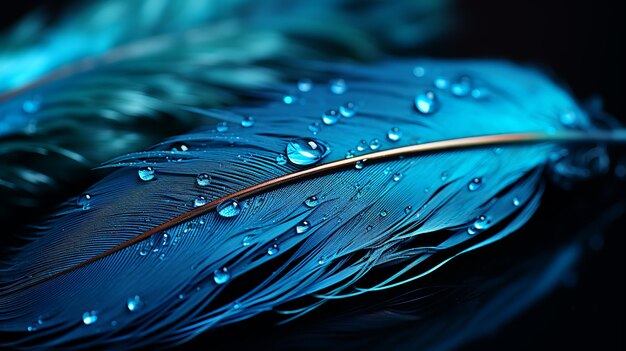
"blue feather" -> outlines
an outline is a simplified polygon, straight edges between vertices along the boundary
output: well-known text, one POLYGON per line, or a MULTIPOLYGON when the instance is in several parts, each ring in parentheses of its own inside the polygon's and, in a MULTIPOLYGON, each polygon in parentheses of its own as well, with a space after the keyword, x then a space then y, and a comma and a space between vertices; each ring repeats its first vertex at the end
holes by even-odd
POLYGON ((4 334, 12 333, 10 346, 25 348, 139 348, 156 344, 179 344, 204 332, 275 310, 295 318, 328 301, 390 288, 423 277, 458 255, 497 241, 521 227, 538 207, 543 188, 542 172, 562 154, 563 146, 555 142, 488 147, 414 155, 363 165, 362 169, 341 169, 277 187, 244 199, 232 213, 210 211, 83 266, 79 265, 173 218, 245 188, 309 167, 285 152, 294 140, 312 140, 331 151, 317 163, 324 164, 350 157, 366 159, 368 153, 435 141, 493 134, 533 132, 557 133, 567 130, 593 131, 597 128, 566 92, 537 71, 498 61, 450 61, 422 60, 390 62, 374 66, 308 64, 305 72, 316 81, 310 90, 281 85, 263 93, 272 100, 266 104, 223 111, 180 107, 223 119, 219 125, 171 139, 147 151, 117 158, 105 166, 118 169, 71 201, 10 257, 1 270, 0 327, 4 334), (359 279, 382 266, 394 266, 394 273, 372 286, 359 286, 359 279), (281 307, 307 297, 315 297, 317 302, 302 302, 302 308, 287 310, 281 307), (327 78, 342 79, 345 84, 326 84, 327 78))

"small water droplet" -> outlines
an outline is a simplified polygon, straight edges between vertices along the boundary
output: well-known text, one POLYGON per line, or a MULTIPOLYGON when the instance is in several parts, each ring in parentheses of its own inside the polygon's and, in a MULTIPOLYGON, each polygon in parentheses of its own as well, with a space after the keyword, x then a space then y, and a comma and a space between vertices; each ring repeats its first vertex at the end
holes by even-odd
POLYGON ((328 125, 332 125, 337 123, 339 121, 340 115, 338 111, 334 109, 329 109, 329 110, 325 112, 322 116, 322 120, 324 124, 328 125))
POLYGON ((404 214, 409 214, 412 210, 412 205, 411 207, 410 205, 406 207, 404 211, 406 213, 404 214))
POLYGON ((370 140, 369 146, 371 150, 378 150, 380 148, 381 144, 380 140, 377 138, 370 140))
POLYGON ((304 138, 302 139, 296 139, 289 142, 286 147, 286 153, 288 158, 293 164, 300 165, 310 165, 319 161, 330 153, 331 149, 326 143, 316 139, 308 139, 304 138))
POLYGON ((357 145, 356 147, 357 151, 361 152, 367 149, 369 145, 368 144, 366 140, 361 140, 357 145))
POLYGON ((383 210, 378 214, 382 217, 386 217, 388 213, 387 212, 386 210, 383 210))
POLYGON ((367 232, 368 231, 372 230, 373 226, 372 225, 368 225, 366 228, 367 232))
POLYGON ((436 77, 433 82, 435 87, 439 89, 445 90, 446 89, 449 87, 449 82, 446 78, 442 77, 436 77))
POLYGON ((518 197, 514 197, 513 200, 513 205, 517 207, 520 206, 521 203, 519 198, 518 197))
POLYGON ((310 224, 307 220, 303 221, 299 224, 296 227, 296 232, 297 234, 301 234, 307 232, 310 228, 310 224))
POLYGON ((206 205, 208 201, 207 200, 204 196, 198 196, 198 197, 194 199, 193 203, 194 207, 200 207, 206 205))
POLYGON ((415 66, 412 71, 414 76, 420 78, 424 76, 426 72, 425 68, 421 66, 415 66))
POLYGON ((353 117, 356 113, 357 112, 357 108, 355 104, 353 102, 349 101, 340 106, 339 110, 340 114, 344 117, 349 118, 353 117))
POLYGON ((394 182, 397 182, 401 180, 403 176, 404 175, 400 172, 396 172, 393 176, 392 178, 394 182))
POLYGON ((444 173, 443 171, 440 177, 441 181, 445 182, 448 178, 449 176, 448 172, 444 171, 444 173))
POLYGON ((178 143, 174 143, 171 147, 171 151, 174 152, 185 152, 189 150, 189 147, 185 144, 180 142, 178 143))
POLYGON ((565 126, 569 127, 573 127, 577 125, 578 119, 576 113, 572 111, 567 111, 565 112, 560 114, 559 119, 561 123, 565 126))
POLYGON ((217 124, 216 129, 219 132, 224 132, 228 131, 228 126, 226 122, 221 122, 217 124))
POLYGON ((326 257, 324 256, 320 256, 320 258, 318 260, 318 264, 321 265, 325 264, 326 262, 326 257))
POLYGON ((196 184, 202 187, 208 186, 211 183, 212 179, 210 175, 205 173, 201 173, 203 174, 199 174, 196 178, 196 184))
POLYGON ((97 311, 93 310, 91 311, 85 312, 82 316, 83 323, 86 325, 90 325, 96 322, 98 318, 97 313, 98 315, 97 311))
POLYGON ((247 246, 251 245, 254 240, 256 236, 252 234, 251 234, 244 236, 244 238, 242 240, 242 244, 244 247, 247 246))
POLYGON ((283 165, 287 163, 287 159, 284 154, 280 154, 276 156, 276 163, 279 165, 283 165))
POLYGON ((92 197, 90 194, 86 193, 82 195, 77 199, 77 205, 83 209, 84 210, 86 210, 90 208, 90 204, 92 197))
POLYGON ((272 244, 267 250, 267 254, 271 256, 277 254, 280 250, 280 248, 278 244, 272 244))
POLYGON ((164 261, 166 259, 166 255, 165 253, 161 253, 159 257, 159 260, 164 261))
POLYGON ((223 268, 214 271, 213 274, 213 279, 216 284, 223 284, 227 282, 230 278, 231 276, 227 268, 228 267, 221 267, 223 268))
POLYGON ((415 99, 415 105, 418 111, 424 114, 431 114, 436 112, 439 107, 439 102, 435 92, 431 91, 432 90, 428 90, 424 92, 417 95, 415 99))
POLYGON ((22 105, 22 108, 24 112, 30 114, 35 113, 39 111, 41 107, 42 100, 41 96, 33 96, 33 97, 29 99, 24 101, 22 105))
POLYGON ((308 126, 308 130, 314 134, 315 136, 320 130, 320 123, 318 122, 313 122, 308 126))
POLYGON ((471 90, 471 95, 474 99, 478 100, 482 100, 487 98, 490 94, 490 90, 485 87, 480 87, 482 88, 475 88, 471 90))
POLYGON ((239 204, 236 200, 232 199, 228 200, 226 200, 221 203, 217 206, 217 211, 220 216, 228 218, 236 216, 241 212, 241 208, 239 204))
POLYGON ((362 159, 364 160, 360 160, 355 163, 355 169, 360 170, 364 168, 364 165, 366 161, 366 159, 362 159))
POLYGON ((493 149, 494 154, 499 155, 501 155, 503 152, 503 148, 499 147, 497 147, 493 149))
POLYGON ((469 192, 470 191, 475 191, 479 189, 481 187, 482 183, 482 179, 480 178, 474 178, 468 185, 469 192))
POLYGON ((473 235, 477 233, 476 229, 472 226, 470 226, 467 228, 467 232, 469 235, 473 235))
POLYGON ((389 140, 393 141, 397 141, 401 139, 402 135, 402 134, 401 130, 397 127, 393 127, 387 132, 387 136, 389 140))
POLYGON ((355 151, 351 149, 347 151, 345 157, 346 159, 353 158, 355 155, 355 151))
POLYGON ((304 79, 300 79, 297 83, 297 87, 299 91, 304 92, 309 92, 313 88, 313 84, 312 80, 307 78, 302 78, 304 79))
POLYGON ((127 309, 131 312, 135 312, 139 310, 143 307, 143 302, 140 297, 141 296, 136 295, 127 299, 127 305, 126 303, 127 309))
POLYGON ((296 99, 296 97, 292 95, 285 95, 283 98, 283 102, 288 105, 295 103, 296 99))
POLYGON ((183 298, 184 300, 185 295, 183 294, 179 294, 178 297, 178 299, 182 300, 183 298))
POLYGON ((138 174, 139 178, 143 181, 149 181, 154 179, 155 177, 155 171, 152 167, 148 166, 149 167, 143 167, 138 170, 138 174))
POLYGON ((345 93, 347 89, 347 85, 344 79, 336 79, 330 81, 330 89, 332 93, 340 95, 345 93))
POLYGON ((462 76, 456 81, 451 85, 451 90, 452 94, 459 97, 463 97, 469 95, 472 88, 471 80, 470 78, 466 76, 462 76))
POLYGON ((489 227, 491 223, 491 219, 489 217, 482 215, 478 217, 478 218, 473 225, 475 229, 479 230, 483 230, 488 228, 489 227))
POLYGON ((253 116, 246 116, 242 119, 241 124, 241 126, 245 128, 248 128, 254 126, 255 122, 256 122, 253 116))
POLYGON ((308 198, 304 202, 306 206, 311 208, 317 206, 319 202, 317 196, 312 196, 308 198))

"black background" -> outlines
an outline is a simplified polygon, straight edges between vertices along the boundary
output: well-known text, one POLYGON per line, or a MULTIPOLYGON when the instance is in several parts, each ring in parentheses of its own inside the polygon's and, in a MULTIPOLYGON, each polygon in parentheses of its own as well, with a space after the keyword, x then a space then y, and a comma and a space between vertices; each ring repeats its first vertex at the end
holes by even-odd
MULTIPOLYGON (((596 94, 604 99, 606 111, 626 123, 624 57, 626 25, 625 1, 543 1, 537 0, 523 1, 477 0, 460 2, 454 8, 457 22, 450 35, 429 45, 425 53, 430 56, 457 57, 493 57, 537 64, 552 72, 582 101, 596 94)), ((612 225, 601 250, 586 256, 567 286, 559 289, 492 335, 466 346, 463 350, 540 349, 573 349, 624 350, 624 251, 626 247, 624 240, 626 222, 623 218, 612 225)), ((24 0, 17 2, 4 2, 0 14, 0 28, 8 28, 25 14, 35 9, 43 9, 54 15, 66 6, 66 2, 50 0, 43 5, 39 1, 24 0)), ((542 206, 563 206, 563 194, 557 190, 549 190, 542 206)), ((579 190, 580 197, 590 202, 594 200, 593 192, 603 186, 602 181, 585 185, 587 190, 579 190)), ((550 215, 540 212, 530 225, 539 228, 550 219, 550 215)), ((612 184, 618 202, 626 199, 623 183, 612 184)), ((585 220, 574 217, 572 221, 585 220)))

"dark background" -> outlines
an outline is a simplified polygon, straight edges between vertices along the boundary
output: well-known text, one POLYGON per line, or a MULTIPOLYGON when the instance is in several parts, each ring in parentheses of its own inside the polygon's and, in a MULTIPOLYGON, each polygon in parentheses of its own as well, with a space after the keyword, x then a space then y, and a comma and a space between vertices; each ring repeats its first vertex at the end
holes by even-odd
MULTIPOLYGON (((551 72, 582 101, 594 95, 601 96, 605 103, 605 111, 626 123, 624 57, 626 25, 625 1, 539 1, 476 0, 459 2, 454 8, 457 23, 449 36, 436 41, 419 53, 437 57, 493 57, 537 64, 551 72)), ((624 304, 625 288, 624 236, 626 221, 623 217, 610 225, 604 238, 602 248, 586 254, 574 273, 557 290, 493 334, 466 346, 464 350, 590 349, 599 350, 624 350, 624 304)), ((549 188, 542 207, 578 206, 572 213, 570 228, 586 222, 584 206, 594 206, 600 189, 611 187, 612 201, 626 201, 624 180, 616 182, 609 177, 585 184, 573 193, 549 188)), ((4 3, 0 15, 0 29, 9 27, 25 14, 35 9, 43 9, 54 15, 66 6, 67 2, 51 0, 42 5, 40 1, 24 0, 17 2, 4 3)), ((545 210, 541 210, 528 226, 537 232, 546 227, 555 213, 545 210)))

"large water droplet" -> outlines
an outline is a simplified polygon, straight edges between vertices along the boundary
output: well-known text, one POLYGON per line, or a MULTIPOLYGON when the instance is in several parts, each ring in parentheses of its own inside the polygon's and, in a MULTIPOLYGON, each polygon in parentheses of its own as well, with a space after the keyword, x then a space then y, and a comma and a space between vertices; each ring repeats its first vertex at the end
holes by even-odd
POLYGON ((453 95, 461 97, 467 96, 469 95, 472 88, 471 80, 470 78, 466 76, 462 76, 456 81, 452 84, 450 88, 453 95))
POLYGON ((255 123, 256 122, 253 116, 246 116, 242 119, 241 124, 241 126, 245 128, 247 128, 252 127, 255 123))
POLYGON ((303 221, 299 224, 296 226, 296 230, 297 234, 300 234, 304 233, 310 229, 310 224, 307 220, 303 221))
POLYGON ((331 125, 335 124, 339 121, 340 115, 337 110, 333 109, 331 109, 327 111, 322 115, 322 119, 323 123, 327 125, 331 125))
POLYGON ((236 216, 241 212, 241 208, 239 204, 236 200, 230 199, 224 201, 217 206, 217 210, 219 215, 223 217, 227 217, 227 218, 236 216))
POLYGON ((277 155, 275 159, 276 159, 276 163, 279 165, 283 165, 287 163, 287 159, 284 154, 281 154, 277 155))
POLYGON ((198 196, 198 197, 194 199, 193 203, 194 207, 200 207, 206 205, 208 201, 207 200, 204 196, 198 196))
POLYGON ((300 79, 297 83, 297 87, 299 91, 304 92, 308 92, 312 89, 313 85, 313 84, 312 80, 307 78, 302 78, 304 79, 300 79))
POLYGON ((319 202, 317 196, 312 196, 308 198, 304 202, 306 206, 311 208, 317 206, 319 202))
POLYGON ((141 296, 136 295, 127 299, 127 305, 126 303, 127 309, 131 312, 135 312, 139 310, 143 307, 143 302, 140 297, 141 296))
POLYGON ((445 90, 446 89, 449 87, 449 82, 446 78, 442 77, 436 77, 433 82, 435 87, 439 89, 445 90))
POLYGON ((83 323, 86 325, 88 325, 92 324, 96 322, 98 318, 97 313, 98 315, 97 311, 93 310, 91 311, 85 312, 82 316, 83 323))
POLYGON ((380 140, 377 138, 373 139, 372 139, 369 144, 370 149, 376 151, 374 150, 378 150, 380 148, 381 144, 380 140))
POLYGON ((428 90, 424 92, 417 95, 415 99, 415 105, 418 111, 424 114, 431 114, 435 112, 439 108, 439 104, 438 99, 436 95, 433 91, 428 90))
POLYGON ((356 147, 357 151, 361 152, 367 149, 368 147, 369 146, 367 141, 365 140, 361 140, 357 145, 356 147))
POLYGON ((330 89, 332 93, 337 94, 343 94, 345 93, 347 89, 347 85, 344 79, 336 79, 330 81, 330 89))
POLYGON ((280 250, 280 248, 278 244, 272 244, 267 250, 267 254, 269 255, 273 255, 277 254, 280 250))
POLYGON ((357 112, 357 108, 355 104, 353 102, 349 101, 341 105, 339 109, 340 113, 343 117, 349 118, 353 117, 356 113, 357 112))
POLYGON ((143 167, 138 170, 138 174, 139 178, 143 181, 149 181, 154 179, 155 177, 155 171, 152 167, 148 166, 149 167, 143 167))
POLYGON ((90 208, 90 204, 92 197, 90 194, 86 193, 82 195, 77 199, 77 205, 83 209, 84 210, 86 210, 90 208))
POLYGON ((300 165, 311 165, 321 160, 331 152, 330 148, 326 143, 316 139, 304 139, 296 139, 289 142, 286 147, 286 153, 288 158, 293 164, 300 165))
POLYGON ((393 141, 397 141, 401 139, 402 135, 402 134, 401 130, 397 127, 393 127, 387 132, 387 136, 389 140, 393 141))
POLYGON ((468 185, 469 192, 470 191, 475 191, 479 189, 481 187, 482 183, 482 179, 480 178, 474 178, 468 185))
POLYGON ((213 274, 213 279, 216 284, 223 284, 227 282, 230 278, 230 274, 227 268, 228 267, 221 267, 223 268, 214 271, 213 274))
POLYGON ((228 130, 228 126, 226 122, 221 122, 217 124, 216 129, 219 132, 226 132, 228 130))
POLYGON ((212 179, 210 175, 205 173, 201 173, 203 174, 199 174, 196 178, 196 184, 202 187, 208 186, 211 183, 212 179))

